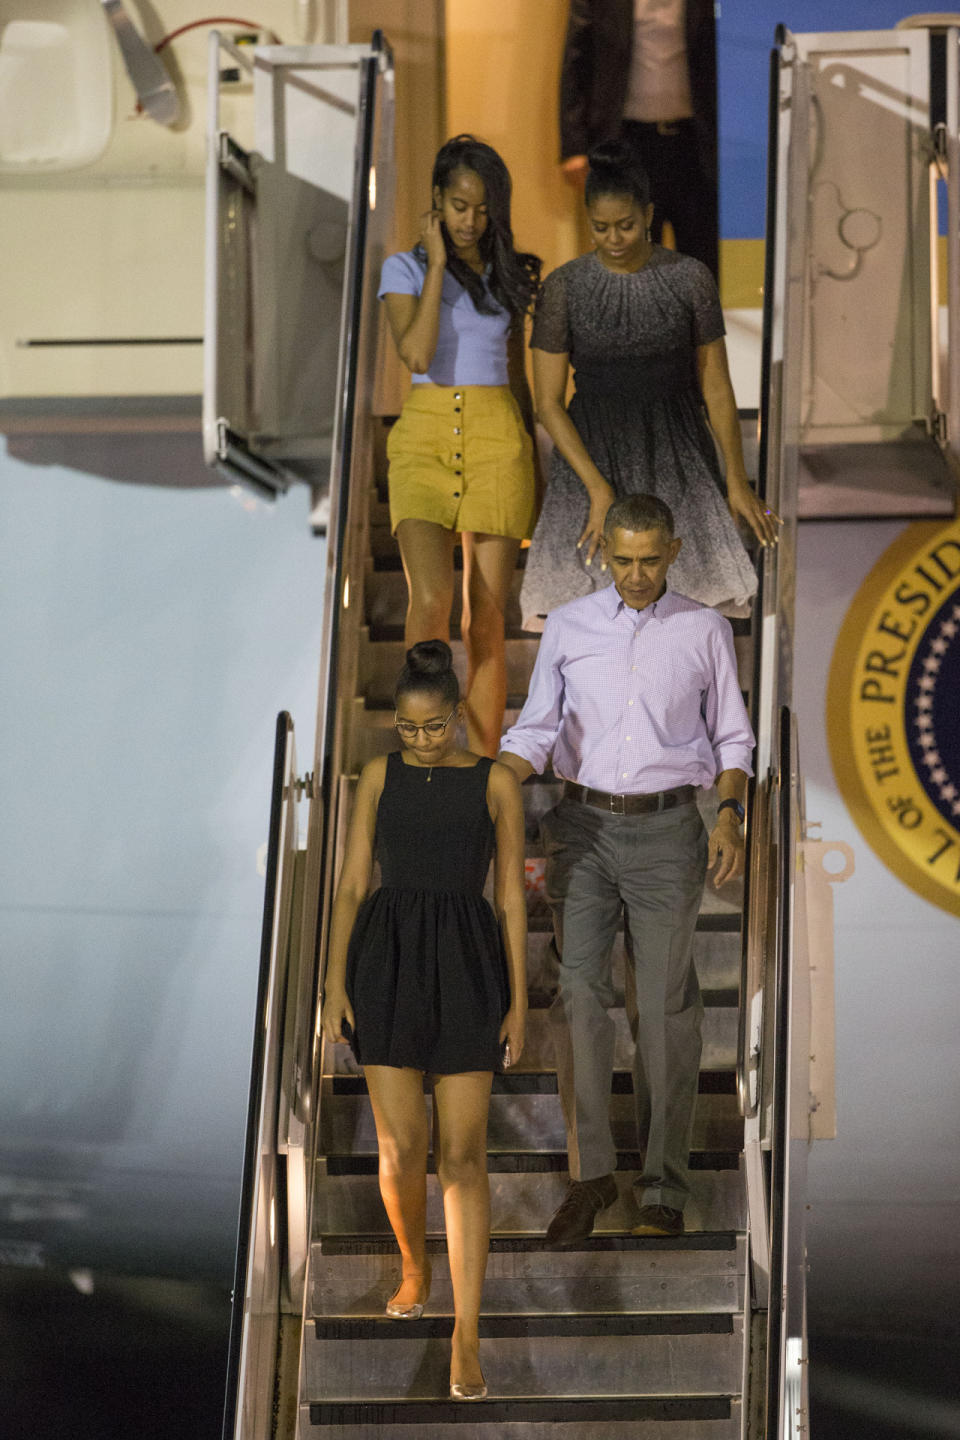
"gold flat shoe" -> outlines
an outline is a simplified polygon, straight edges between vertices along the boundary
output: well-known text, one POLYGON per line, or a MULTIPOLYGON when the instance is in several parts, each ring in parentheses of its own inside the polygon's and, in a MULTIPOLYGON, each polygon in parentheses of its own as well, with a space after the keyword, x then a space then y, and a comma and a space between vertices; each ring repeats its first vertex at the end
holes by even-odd
POLYGON ((456 1382, 450 1382, 450 1396, 451 1400, 467 1402, 484 1400, 488 1393, 487 1385, 481 1374, 481 1381, 479 1385, 463 1384, 456 1382))
POLYGON ((385 1314, 390 1318, 401 1320, 419 1320, 422 1316, 424 1308, 424 1303, 417 1303, 407 1307, 395 1305, 391 1299, 385 1307, 385 1314))
POLYGON ((385 1314, 390 1318, 400 1320, 418 1320, 422 1317, 426 1302, 429 1297, 430 1283, 429 1271, 426 1276, 423 1290, 425 1297, 423 1301, 408 1305, 400 1305, 396 1303, 396 1297, 403 1284, 403 1280, 394 1295, 387 1303, 385 1307, 385 1314))

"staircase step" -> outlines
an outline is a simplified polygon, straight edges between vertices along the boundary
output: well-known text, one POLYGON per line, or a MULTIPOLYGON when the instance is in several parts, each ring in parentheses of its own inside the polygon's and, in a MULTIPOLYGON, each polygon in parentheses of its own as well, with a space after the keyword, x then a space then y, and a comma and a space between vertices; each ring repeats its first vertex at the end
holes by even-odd
MULTIPOLYGON (((525 1238, 517 1242, 523 1249, 501 1248, 510 1242, 494 1240, 488 1262, 482 1314, 708 1312, 734 1312, 742 1308, 745 1270, 745 1239, 731 1234, 709 1235, 696 1234, 679 1237, 621 1237, 620 1248, 598 1248, 608 1237, 595 1237, 576 1250, 550 1251, 525 1238)), ((399 1257, 393 1237, 339 1241, 337 1237, 325 1237, 312 1247, 312 1315, 380 1315, 400 1280, 399 1257)), ((452 1315, 453 1301, 445 1238, 439 1236, 428 1243, 434 1271, 428 1313, 452 1315)))
MULTIPOLYGON (((735 1070, 738 1021, 738 1015, 735 1007, 705 1009, 702 1031, 701 1068, 707 1070, 735 1070)), ((526 1043, 523 1054, 510 1073, 555 1072, 553 1038, 549 1027, 548 1012, 544 1009, 532 1009, 528 1015, 526 1043)), ((611 1012, 615 1027, 614 1065, 616 1069, 632 1069, 633 1045, 625 1012, 619 1009, 611 1012)), ((335 1073, 356 1074, 359 1068, 349 1048, 343 1044, 327 1048, 328 1056, 332 1049, 335 1073)))
MULTIPOLYGON (((549 1251, 541 1237, 527 1233, 496 1232, 490 1236, 489 1255, 531 1255, 535 1253, 554 1258, 557 1264, 567 1264, 566 1256, 643 1252, 734 1251, 743 1237, 731 1231, 687 1231, 677 1236, 634 1236, 627 1232, 594 1233, 565 1251, 549 1251)), ((385 1233, 325 1234, 317 1243, 325 1256, 390 1255, 397 1257, 396 1241, 389 1231, 385 1233)), ((444 1234, 427 1232, 425 1244, 426 1251, 435 1257, 446 1254, 447 1242, 444 1234)))
MULTIPOLYGON (((385 507, 376 511, 376 519, 371 511, 370 536, 370 554, 375 572, 403 571, 398 542, 390 530, 388 509, 385 507)), ((453 560, 455 572, 462 570, 463 557, 461 544, 455 543, 453 560)), ((527 547, 521 547, 516 558, 516 568, 523 570, 526 560, 527 547)), ((383 503, 375 501, 371 504, 383 503)))
MULTIPOLYGON (((368 627, 371 641, 376 644, 400 642, 404 641, 404 626, 403 622, 377 623, 369 622, 368 627)), ((530 640, 530 632, 524 631, 519 624, 512 626, 508 624, 506 628, 506 640, 530 640)), ((459 619, 451 620, 450 635, 452 641, 461 641, 462 637, 459 619)))
MULTIPOLYGON (((529 1340, 636 1336, 646 1338, 656 1335, 715 1335, 732 1333, 734 1325, 730 1312, 568 1312, 553 1312, 535 1315, 514 1312, 481 1316, 479 1330, 480 1339, 525 1339, 529 1340)), ((451 1339, 453 1327, 453 1315, 426 1315, 399 1325, 381 1312, 375 1315, 362 1317, 335 1315, 314 1317, 311 1330, 318 1341, 347 1341, 368 1340, 376 1344, 398 1340, 405 1342, 427 1339, 451 1339)))
MULTIPOLYGON (((398 544, 390 532, 388 507, 382 499, 372 497, 370 514, 372 571, 378 576, 397 576, 396 581, 385 585, 383 593, 383 609, 395 615, 406 608, 406 586, 398 544)), ((728 618, 734 635, 739 638, 749 637, 753 631, 751 618, 728 618)), ((527 547, 518 552, 516 567, 518 574, 511 588, 511 597, 518 597, 526 561, 527 547)), ((454 552, 454 571, 462 571, 462 551, 458 544, 454 552)), ((455 596, 454 605, 459 608, 459 599, 455 596)))
MULTIPOLYGON (((726 884, 720 892, 716 891, 708 880, 704 890, 698 921, 698 930, 721 929, 738 932, 741 925, 743 900, 743 889, 741 880, 726 884)), ((527 892, 528 928, 532 930, 552 930, 551 913, 543 892, 530 887, 527 892)))
POLYGON ((447 1400, 413 1400, 309 1404, 304 1419, 331 1440, 438 1440, 555 1440, 740 1440, 740 1403, 726 1394, 691 1397, 680 1396, 507 1399, 492 1398, 467 1405, 447 1400))
MULTIPOLYGON (((559 1095, 547 1093, 496 1093, 491 1098, 488 1127, 488 1150, 493 1153, 527 1150, 562 1151, 567 1144, 559 1095)), ((334 1080, 324 1080, 321 1107, 321 1151, 328 1155, 375 1155, 377 1148, 376 1133, 370 1103, 365 1095, 334 1094, 334 1080)), ((740 1151, 743 1141, 743 1124, 734 1095, 703 1094, 698 1097, 695 1113, 692 1144, 695 1151, 740 1151)), ((624 1151, 636 1145, 636 1127, 632 1094, 611 1095, 610 1114, 614 1143, 624 1151)), ((429 1095, 426 1099, 428 1113, 433 1108, 429 1095)))
MULTIPOLYGON (((361 630, 358 659, 359 665, 358 688, 369 701, 391 702, 397 676, 405 658, 405 646, 403 640, 372 641, 368 629, 361 630)), ((538 636, 507 639, 505 648, 508 691, 525 693, 539 643, 538 636)), ((466 659, 462 641, 451 641, 455 667, 463 685, 466 679, 466 659)))
MULTIPOLYGON (((365 578, 365 618, 370 625, 403 625, 407 605, 407 589, 406 580, 402 570, 371 570, 365 578)), ((523 577, 523 570, 518 568, 512 579, 505 617, 507 626, 519 628, 522 620, 519 601, 519 595, 523 577)), ((458 580, 454 587, 452 620, 459 627, 462 608, 462 586, 458 580)))
MULTIPOLYGON (((360 638, 360 689, 370 701, 389 699, 405 655, 404 639, 389 636, 377 641, 366 628, 360 638)), ((523 638, 511 637, 506 642, 507 690, 526 693, 539 642, 539 635, 524 634, 523 638)), ((752 683, 753 643, 750 635, 736 635, 734 641, 741 690, 749 691, 752 683)), ((466 679, 466 663, 461 640, 452 641, 456 669, 463 685, 466 679)))
MULTIPOLYGON (((698 930, 694 938, 694 959, 702 990, 710 992, 730 991, 735 1005, 740 973, 741 937, 739 931, 698 930)), ((553 990, 556 964, 552 930, 529 932, 527 963, 528 985, 533 990, 553 990)), ((624 948, 622 931, 616 938, 612 959, 612 982, 616 992, 622 995, 624 984, 624 948)))
MULTIPOLYGON (((512 1071, 493 1075, 492 1090, 494 1095, 558 1094, 556 1074, 549 1072, 519 1073, 512 1071)), ((720 1070, 700 1070, 698 1092, 702 1095, 736 1096, 736 1077, 732 1071, 720 1070)), ((331 1078, 331 1088, 334 1096, 355 1095, 367 1095, 367 1084, 362 1072, 330 1076, 330 1071, 324 1071, 324 1078, 331 1078)), ((614 1070, 611 1089, 612 1095, 633 1095, 633 1084, 631 1072, 624 1070, 614 1070)), ((426 1096, 432 1092, 429 1079, 424 1076, 423 1087, 426 1096)))
MULTIPOLYGON (((567 1190, 567 1176, 562 1170, 543 1172, 518 1171, 491 1174, 492 1230, 541 1237, 567 1190)), ((324 1161, 318 1162, 314 1209, 314 1233, 350 1235, 359 1232, 390 1233, 374 1175, 328 1175, 324 1161)), ((686 1210, 687 1231, 740 1231, 744 1223, 743 1184, 737 1169, 690 1172, 691 1197, 686 1210)), ((636 1222, 637 1207, 631 1187, 639 1173, 625 1170, 618 1174, 619 1199, 598 1217, 594 1232, 598 1234, 626 1234, 636 1222)), ((443 1228, 442 1198, 435 1175, 427 1176, 427 1228, 440 1232, 443 1228)))
MULTIPOLYGON (((529 1149, 500 1149, 489 1147, 487 1153, 487 1169, 490 1176, 521 1173, 526 1174, 567 1173, 567 1156, 565 1147, 551 1150, 539 1146, 529 1149)), ((330 1152, 324 1158, 328 1177, 347 1175, 376 1176, 378 1172, 378 1156, 375 1149, 371 1151, 330 1152)), ((739 1169, 740 1151, 739 1147, 713 1150, 692 1149, 689 1158, 689 1170, 718 1171, 739 1169)), ((618 1151, 618 1168, 627 1171, 640 1171, 644 1156, 635 1147, 635 1136, 629 1136, 634 1147, 618 1151)), ((427 1174, 435 1174, 433 1154, 429 1152, 427 1160, 427 1174)))
MULTIPOLYGON (((492 1397, 558 1397, 718 1393, 732 1395, 740 1390, 742 1320, 727 1313, 685 1314, 514 1316, 485 1317, 481 1322, 483 1358, 492 1397)), ((451 1320, 444 1318, 399 1323, 383 1317, 376 1320, 321 1320, 303 1331, 303 1368, 309 1401, 435 1398, 445 1394, 448 1382, 451 1320)))

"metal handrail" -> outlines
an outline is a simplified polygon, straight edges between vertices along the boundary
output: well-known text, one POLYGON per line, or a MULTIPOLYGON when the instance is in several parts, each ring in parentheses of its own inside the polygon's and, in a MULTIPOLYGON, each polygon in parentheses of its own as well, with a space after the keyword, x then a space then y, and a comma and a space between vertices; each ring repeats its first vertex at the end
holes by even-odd
MULTIPOLYGON (((331 507, 326 585, 326 613, 329 618, 328 632, 324 639, 320 698, 323 724, 318 724, 315 774, 319 781, 319 789, 329 810, 334 798, 332 792, 336 707, 332 702, 340 652, 338 616, 344 575, 356 409, 356 389, 360 326, 363 306, 363 267, 369 206, 360 205, 351 233, 345 275, 346 283, 341 325, 344 342, 340 380, 341 402, 338 408, 338 427, 333 439, 330 485, 331 507)), ((381 30, 374 33, 370 49, 375 53, 365 62, 361 100, 363 119, 360 170, 369 173, 375 111, 372 101, 379 53, 388 50, 381 30)))
POLYGON ((288 712, 284 711, 277 716, 272 779, 260 956, 248 1103, 243 1150, 243 1164, 229 1335, 222 1440, 232 1440, 235 1431, 245 1316, 243 1300, 246 1288, 255 1188, 255 1173, 259 1159, 258 1144, 268 1035, 264 1019, 274 980, 273 958, 283 825, 288 746, 293 730, 293 722, 288 712))
POLYGON ((749 818, 745 843, 745 862, 743 910, 745 921, 742 933, 739 992, 736 1081, 739 1112, 743 1118, 751 1118, 757 1113, 757 1096, 751 1093, 748 1003, 750 978, 753 972, 753 942, 750 920, 753 885, 753 861, 757 848, 754 834, 757 805, 757 786, 752 778, 747 787, 747 809, 749 818))
MULTIPOLYGON (((356 499, 353 482, 359 369, 364 350, 364 297, 370 205, 370 172, 374 164, 377 72, 392 67, 392 51, 381 30, 373 32, 369 55, 362 63, 360 95, 361 129, 354 186, 359 201, 348 241, 341 329, 343 347, 340 360, 338 422, 333 438, 330 477, 330 507, 324 611, 326 624, 321 646, 318 707, 308 849, 308 872, 316 894, 307 900, 313 911, 310 922, 313 936, 311 1010, 302 1029, 310 1044, 299 1074, 299 1104, 309 1114, 316 1130, 319 1120, 321 1034, 319 1021, 326 932, 334 876, 338 803, 338 768, 340 756, 338 692, 343 649, 343 590, 349 576, 349 544, 351 520, 356 499)), ((315 1145, 309 1175, 308 1217, 312 1210, 315 1145)))
MULTIPOLYGON (((758 841, 760 806, 766 803, 769 781, 755 775, 748 784, 743 908, 744 922, 741 941, 736 1080, 739 1111, 744 1118, 753 1118, 758 1110, 759 1092, 751 1083, 753 1049, 750 1040, 751 1016, 750 998, 754 990, 753 980, 760 972, 762 949, 760 906, 756 905, 760 868, 766 861, 758 841)), ((766 237, 761 362, 757 491, 760 499, 767 500, 772 418, 772 347, 779 135, 779 49, 781 34, 778 28, 777 47, 771 51, 769 69, 768 140, 766 190, 766 237)), ((759 733, 761 685, 760 680, 765 664, 775 664, 775 657, 765 655, 763 640, 765 600, 769 589, 777 593, 775 552, 760 551, 757 564, 758 586, 753 617, 753 659, 750 716, 755 735, 759 733)))
MULTIPOLYGON (((318 882, 316 896, 312 1033, 314 1038, 313 1061, 308 1081, 315 1117, 317 1112, 320 1039, 319 1014, 325 948, 334 877, 338 799, 341 715, 336 699, 340 689, 343 648, 344 588, 350 579, 350 540, 353 493, 351 488, 357 420, 357 382, 363 349, 364 287, 369 210, 369 203, 360 205, 350 239, 347 272, 350 282, 345 294, 342 324, 344 349, 341 363, 339 425, 334 438, 331 472, 325 607, 329 627, 323 638, 314 773, 314 804, 322 802, 323 812, 318 838, 321 852, 317 860, 318 882)), ((376 30, 371 41, 371 55, 365 63, 361 99, 363 126, 358 164, 357 191, 369 201, 369 175, 374 162, 375 116, 374 99, 378 70, 392 67, 392 51, 382 31, 376 30)))
MULTIPOLYGON (((791 710, 785 706, 780 711, 778 755, 777 813, 777 906, 770 1185, 770 1236, 783 1235, 786 1211, 786 1177, 788 1136, 787 1111, 789 1084, 789 1030, 792 995, 793 870, 794 859, 793 830, 795 768, 791 710)), ((765 1411, 769 1434, 779 1434, 773 1423, 780 1409, 783 1318, 783 1296, 786 1271, 784 1244, 770 1244, 770 1302, 768 1314, 765 1411)))
MULTIPOLYGON (((340 398, 330 471, 331 516, 321 658, 316 760, 313 776, 303 783, 291 779, 291 789, 308 788, 311 803, 306 879, 327 873, 336 801, 332 762, 339 652, 340 596, 351 495, 360 325, 363 301, 370 165, 378 68, 390 63, 389 48, 378 30, 373 37, 370 54, 360 60, 360 104, 363 118, 356 159, 355 192, 358 198, 349 235, 341 323, 342 338, 338 382, 340 398)), ((255 1036, 248 1115, 223 1432, 224 1440, 234 1440, 239 1405, 244 1327, 248 1319, 243 1302, 250 1251, 260 1115, 264 1101, 265 1038, 260 1027, 255 1036)), ((305 1126, 316 1126, 317 1052, 316 1026, 319 984, 320 932, 325 886, 317 883, 317 931, 310 931, 303 963, 310 972, 285 999, 296 1013, 287 1013, 286 1039, 296 1052, 285 1069, 293 1084, 284 1099, 305 1126), (309 995, 306 1013, 300 1013, 297 999, 309 995)), ((283 832, 284 764, 293 723, 285 711, 278 720, 263 926, 264 937, 258 981, 257 1014, 259 1018, 279 975, 270 953, 283 832)), ((307 1165, 307 1235, 313 1189, 311 1156, 307 1165)))

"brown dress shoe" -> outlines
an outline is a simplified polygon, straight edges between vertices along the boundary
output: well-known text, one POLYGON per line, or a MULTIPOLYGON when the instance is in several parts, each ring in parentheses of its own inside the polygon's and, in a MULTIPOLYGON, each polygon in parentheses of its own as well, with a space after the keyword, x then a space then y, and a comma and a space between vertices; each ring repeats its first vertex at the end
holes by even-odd
POLYGON ((554 1215, 546 1232, 546 1242, 552 1248, 560 1249, 572 1246, 585 1239, 591 1234, 597 1214, 614 1203, 619 1195, 613 1173, 602 1177, 580 1182, 571 1182, 566 1196, 554 1215))
POLYGON ((653 1236, 657 1235, 670 1236, 684 1234, 684 1219, 682 1210, 660 1205, 646 1205, 639 1208, 639 1223, 633 1227, 631 1233, 635 1236, 653 1236))

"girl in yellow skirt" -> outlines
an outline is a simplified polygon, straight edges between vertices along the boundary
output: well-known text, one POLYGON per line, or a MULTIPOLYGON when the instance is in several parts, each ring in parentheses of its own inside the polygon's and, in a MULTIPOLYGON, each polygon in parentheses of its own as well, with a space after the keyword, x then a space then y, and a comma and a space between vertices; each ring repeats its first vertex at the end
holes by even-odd
POLYGON ((459 539, 463 551, 462 634, 467 657, 466 713, 468 745, 475 753, 496 756, 506 700, 504 617, 520 541, 531 537, 535 514, 532 406, 523 364, 523 323, 539 286, 540 259, 515 250, 510 219, 511 181, 503 160, 493 149, 467 134, 449 140, 437 154, 432 175, 432 209, 422 217, 420 242, 413 250, 389 256, 383 267, 380 290, 400 357, 413 374, 412 389, 388 441, 390 521, 399 543, 408 589, 405 635, 407 647, 429 639, 448 639, 454 582, 454 548, 459 539))

